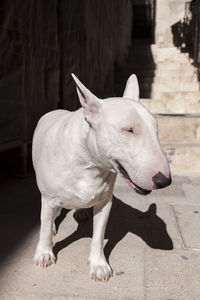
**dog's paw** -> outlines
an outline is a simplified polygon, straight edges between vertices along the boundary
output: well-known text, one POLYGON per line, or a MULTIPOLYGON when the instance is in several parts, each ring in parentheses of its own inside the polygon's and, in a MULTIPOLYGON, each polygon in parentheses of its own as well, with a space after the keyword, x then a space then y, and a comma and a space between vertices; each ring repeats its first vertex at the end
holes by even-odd
POLYGON ((83 222, 88 220, 89 218, 89 213, 88 209, 78 209, 74 212, 74 216, 73 214, 75 220, 79 223, 79 222, 83 222))
POLYGON ((34 257, 34 261, 35 265, 42 267, 47 267, 51 265, 51 264, 55 264, 56 260, 56 259, 52 251, 39 251, 41 252, 36 252, 36 253, 34 257))
POLYGON ((106 263, 105 264, 93 265, 91 265, 90 270, 90 278, 96 281, 96 280, 101 281, 108 281, 109 279, 113 274, 111 267, 106 263))

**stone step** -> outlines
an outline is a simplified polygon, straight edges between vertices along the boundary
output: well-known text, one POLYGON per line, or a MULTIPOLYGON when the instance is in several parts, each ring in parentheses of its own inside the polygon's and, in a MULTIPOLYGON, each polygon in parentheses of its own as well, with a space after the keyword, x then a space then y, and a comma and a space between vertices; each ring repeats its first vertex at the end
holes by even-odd
MULTIPOLYGON (((180 76, 173 76, 169 78, 161 77, 155 77, 153 81, 154 81, 155 84, 166 84, 164 85, 173 84, 181 84, 181 83, 185 84, 198 83, 199 86, 199 82, 198 79, 196 75, 188 76, 181 76, 181 74, 178 75, 180 76)), ((147 80, 148 82, 148 78, 147 76, 147 80)), ((144 81, 146 80, 144 77, 144 81)), ((151 78, 150 78, 151 80, 153 79, 151 78)))
POLYGON ((174 47, 159 47, 155 44, 151 44, 151 47, 150 45, 152 53, 173 53, 180 52, 180 50, 176 47, 172 46, 174 47))
POLYGON ((141 103, 143 103, 152 113, 157 114, 200 114, 200 100, 193 98, 186 99, 188 98, 172 99, 173 98, 164 99, 163 101, 162 97, 159 101, 159 99, 141 99, 141 103))
POLYGON ((139 63, 147 62, 151 62, 155 64, 158 63, 163 63, 167 62, 167 63, 171 62, 176 63, 190 63, 190 59, 189 57, 178 52, 175 54, 162 55, 158 54, 152 55, 147 55, 144 53, 138 52, 134 52, 136 53, 132 53, 132 55, 127 58, 127 62, 134 64, 133 63, 141 62, 139 63))
MULTIPOLYGON (((199 92, 199 82, 176 82, 178 81, 173 82, 171 82, 171 80, 165 83, 157 83, 149 81, 150 82, 143 81, 139 81, 140 91, 143 92, 150 89, 153 97, 154 94, 154 98, 159 98, 155 95, 159 95, 161 93, 177 93, 182 92, 180 93, 190 92, 188 93, 195 92, 199 92)), ((178 95, 175 95, 175 97, 178 97, 178 95)))
POLYGON ((186 52, 181 52, 178 48, 174 47, 170 48, 161 48, 153 49, 151 46, 151 52, 153 55, 154 56, 158 55, 159 56, 165 57, 178 56, 176 55, 183 56, 189 58, 189 54, 186 52))
POLYGON ((195 67, 194 66, 190 64, 190 62, 181 63, 177 62, 163 62, 165 63, 160 63, 156 65, 156 70, 161 70, 159 71, 168 70, 173 70, 177 72, 182 72, 182 70, 191 71, 191 70, 195 70, 195 67))
POLYGON ((167 84, 167 86, 169 82, 170 86, 172 83, 177 84, 185 84, 198 83, 199 85, 199 82, 196 75, 192 75, 194 76, 186 76, 172 77, 169 79, 162 77, 149 77, 151 76, 145 77, 138 77, 139 86, 143 85, 144 84, 150 84, 154 83, 155 84, 167 84))
POLYGON ((183 91, 163 92, 157 91, 153 91, 152 93, 152 97, 153 99, 157 99, 160 100, 161 98, 164 103, 167 100, 172 100, 170 101, 179 100, 194 100, 199 101, 200 97, 200 91, 189 91, 191 92, 183 91))
POLYGON ((161 68, 163 69, 158 69, 154 70, 154 73, 156 77, 161 77, 166 79, 167 78, 184 76, 188 77, 186 76, 195 76, 197 75, 197 71, 196 68, 182 69, 181 72, 174 72, 174 69, 173 69, 161 68))
POLYGON ((199 142, 200 144, 200 114, 192 114, 188 115, 156 115, 156 116, 158 123, 158 131, 161 142, 189 142, 193 143, 194 142, 199 142))
POLYGON ((170 143, 163 143, 161 144, 164 152, 166 153, 168 160, 170 164, 171 171, 173 175, 183 175, 189 173, 199 173, 200 171, 200 143, 176 143, 172 142, 170 143))
MULTIPOLYGON (((181 82, 174 82, 170 79, 169 79, 164 83, 153 83, 151 88, 153 93, 166 92, 198 92, 199 90, 199 82, 189 82, 185 83, 181 82)), ((143 87, 145 88, 144 84, 143 87)))
POLYGON ((141 98, 146 98, 146 96, 143 97, 142 95, 146 95, 148 91, 149 98, 152 98, 158 100, 162 99, 165 103, 165 101, 170 99, 171 101, 183 99, 186 100, 190 100, 194 99, 195 101, 199 101, 200 98, 199 89, 193 90, 187 91, 189 90, 184 91, 180 90, 176 91, 177 90, 172 91, 171 89, 166 86, 165 91, 160 90, 153 85, 148 84, 145 86, 140 85, 140 92, 141 98))
POLYGON ((183 59, 185 62, 185 60, 190 61, 190 56, 188 52, 181 52, 178 48, 174 47, 170 48, 158 48, 153 50, 153 48, 151 48, 151 53, 155 60, 158 59, 164 60, 168 60, 168 59, 172 61, 181 60, 183 59))
POLYGON ((140 91, 143 92, 151 90, 151 94, 153 98, 166 97, 164 98, 168 97, 168 93, 170 93, 170 97, 174 98, 178 98, 184 96, 188 96, 184 93, 189 93, 189 98, 191 95, 191 93, 195 93, 192 97, 196 97, 196 92, 198 95, 199 93, 199 82, 181 82, 177 80, 176 79, 173 83, 171 80, 161 83, 154 82, 153 79, 148 81, 142 80, 141 82, 139 78, 138 82, 139 80, 140 91), (178 96, 177 93, 182 93, 178 96), (163 96, 163 93, 167 93, 166 95, 164 94, 163 96), (174 95, 172 94, 175 93, 174 95))
POLYGON ((175 47, 170 47, 172 48, 158 48, 153 50, 153 48, 151 48, 151 52, 154 56, 158 55, 164 57, 179 56, 188 58, 190 57, 188 52, 181 52, 180 49, 179 49, 175 47))
POLYGON ((180 72, 174 72, 174 70, 164 70, 166 69, 159 70, 152 68, 148 70, 141 67, 141 65, 139 69, 134 68, 134 67, 129 65, 128 67, 124 66, 124 67, 117 70, 115 74, 116 80, 120 82, 121 80, 121 78, 125 77, 127 80, 127 73, 128 75, 128 76, 133 73, 134 73, 140 78, 152 77, 155 78, 161 78, 164 80, 168 79, 169 78, 186 78, 195 77, 197 78, 197 69, 183 70, 180 72))
POLYGON ((173 60, 181 58, 189 60, 190 58, 189 53, 184 53, 179 50, 180 49, 174 48, 170 48, 172 49, 166 48, 158 48, 157 50, 152 52, 152 54, 154 58, 169 59, 173 60))
POLYGON ((161 64, 164 63, 186 63, 186 64, 190 63, 190 59, 188 57, 180 55, 181 54, 176 54, 178 55, 173 55, 168 57, 164 57, 157 55, 153 56, 154 63, 156 64, 161 63, 161 64))
MULTIPOLYGON (((144 88, 141 84, 140 87, 140 98, 147 98, 147 99, 151 98, 155 101, 157 101, 157 102, 153 104, 153 111, 157 113, 176 113, 180 114, 189 113, 199 113, 200 97, 200 91, 167 91, 169 92, 153 90, 151 84, 147 84, 144 88), (157 109, 154 105, 155 104, 159 106, 158 111, 157 109), (160 102, 160 99, 162 99, 162 102, 160 102), (193 107, 192 109, 191 107, 191 103, 193 107), (167 111, 166 109, 167 106, 167 111)), ((119 85, 115 85, 115 95, 120 96, 122 95, 124 91, 124 87, 120 83, 119 85)))

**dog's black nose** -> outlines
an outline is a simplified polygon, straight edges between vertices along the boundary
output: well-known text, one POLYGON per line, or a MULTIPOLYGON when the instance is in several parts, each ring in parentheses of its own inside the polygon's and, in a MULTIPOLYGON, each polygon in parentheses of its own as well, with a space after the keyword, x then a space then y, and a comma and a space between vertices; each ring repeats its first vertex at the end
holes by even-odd
POLYGON ((159 189, 164 188, 170 185, 172 181, 171 179, 171 175, 169 175, 169 178, 165 177, 161 172, 158 172, 152 179, 154 183, 154 189, 159 189))

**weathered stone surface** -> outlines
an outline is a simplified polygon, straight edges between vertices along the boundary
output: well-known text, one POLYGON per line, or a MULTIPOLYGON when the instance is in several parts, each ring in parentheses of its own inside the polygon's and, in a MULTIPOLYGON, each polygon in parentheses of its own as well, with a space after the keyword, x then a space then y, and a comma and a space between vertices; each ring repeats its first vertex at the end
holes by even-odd
POLYGON ((199 157, 200 149, 200 143, 162 143, 162 145, 163 149, 167 156, 170 163, 170 167, 173 174, 187 174, 187 172, 194 172, 199 173, 200 171, 200 161, 199 157))
POLYGON ((168 116, 157 115, 159 116, 156 116, 158 121, 158 127, 159 137, 162 142, 200 142, 200 115, 196 115, 178 116, 174 115, 168 116))
MULTIPOLYGON (((199 114, 200 112, 200 96, 199 92, 195 95, 189 94, 190 98, 186 95, 185 94, 186 98, 182 97, 178 98, 179 96, 180 95, 176 95, 177 99, 173 99, 169 97, 165 98, 166 95, 158 99, 141 99, 141 101, 152 113, 159 114, 199 114)), ((169 93, 166 94, 169 96, 169 93)))
POLYGON ((183 82, 185 83, 184 85, 182 81, 176 82, 172 82, 174 81, 169 82, 165 81, 167 82, 160 83, 154 82, 156 83, 152 84, 152 91, 156 96, 156 93, 163 92, 194 92, 199 91, 199 83, 197 82, 183 82))
MULTIPOLYGON (((154 91, 152 93, 152 98, 155 99, 162 99, 163 102, 167 100, 171 100, 172 103, 175 100, 187 100, 185 101, 195 100, 197 103, 200 98, 200 92, 198 91, 190 92, 192 91, 172 91, 168 92, 162 91, 156 91, 154 88, 154 91)), ((187 111, 185 111, 185 113, 190 113, 187 111)), ((165 113, 167 113, 166 111, 165 113)))
MULTIPOLYGON (((194 92, 199 91, 199 82, 188 82, 180 80, 180 78, 177 80, 172 81, 169 83, 164 82, 164 80, 161 82, 158 81, 161 80, 161 78, 158 80, 156 77, 154 81, 151 85, 151 87, 152 93, 157 94, 160 92, 194 92)), ((141 85, 140 85, 142 89, 148 88, 149 84, 150 83, 144 80, 141 85)))
POLYGON ((195 300, 200 300, 200 291, 199 287, 200 277, 200 252, 198 251, 177 250, 169 251, 152 250, 147 248, 145 251, 145 299, 152 300, 159 299, 182 300, 186 300, 190 299, 195 300))
POLYGON ((184 248, 187 248, 196 249, 200 250, 200 240, 199 236, 200 228, 200 205, 198 206, 184 205, 175 205, 174 207, 173 205, 173 210, 177 223, 182 239, 184 248))
POLYGON ((166 80, 170 80, 174 77, 180 77, 182 74, 183 78, 185 76, 195 76, 195 78, 197 73, 196 69, 192 68, 183 69, 180 74, 180 72, 174 72, 174 70, 162 69, 156 69, 155 71, 155 75, 161 77, 162 77, 166 80))
POLYGON ((157 70, 173 70, 177 72, 181 72, 183 70, 193 70, 195 69, 194 66, 191 65, 189 61, 181 62, 165 61, 167 62, 159 63, 157 64, 156 67, 157 70))
MULTIPOLYGON (((88 275, 89 267, 86 263, 89 253, 92 231, 92 221, 91 217, 87 222, 78 225, 73 217, 74 210, 63 215, 56 238, 58 253, 58 262, 44 270, 34 266, 32 261, 39 232, 39 196, 36 186, 35 179, 30 177, 25 179, 8 179, 0 182, 2 205, 0 215, 1 236, 0 269, 0 299, 5 300, 120 300, 166 299, 185 300, 191 299, 199 300, 200 296, 199 284, 200 280, 200 251, 195 251, 191 249, 183 250, 181 236, 177 227, 176 221, 171 205, 191 205, 198 206, 200 192, 199 187, 200 179, 189 177, 175 177, 171 186, 165 189, 154 191, 146 197, 136 194, 121 177, 117 178, 114 195, 113 205, 107 228, 105 239, 105 252, 114 271, 114 276, 106 283, 94 282, 90 280, 88 275)), ((192 213, 187 215, 193 219, 192 213)))
MULTIPOLYGON (((199 84, 196 74, 190 74, 192 75, 185 74, 185 75, 174 73, 176 74, 172 73, 174 74, 170 74, 170 79, 172 83, 173 81, 173 85, 175 84, 179 84, 181 83, 186 85, 192 83, 197 83, 199 84)), ((166 76, 159 76, 160 77, 156 77, 154 80, 155 83, 159 83, 166 84, 166 76)))

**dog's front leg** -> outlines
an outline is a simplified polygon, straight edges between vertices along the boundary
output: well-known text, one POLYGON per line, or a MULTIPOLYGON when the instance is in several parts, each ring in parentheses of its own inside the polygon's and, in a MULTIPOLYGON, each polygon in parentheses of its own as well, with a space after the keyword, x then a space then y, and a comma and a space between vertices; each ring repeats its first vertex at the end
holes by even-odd
POLYGON ((53 264, 51 263, 55 263, 55 257, 52 251, 53 241, 52 243, 53 231, 53 222, 55 217, 58 210, 57 208, 53 208, 49 205, 49 201, 42 196, 41 218, 41 224, 39 241, 37 245, 35 254, 34 259, 35 264, 42 267, 48 267, 46 266, 53 264))
POLYGON ((93 236, 91 246, 89 259, 90 265, 90 277, 95 280, 103 281, 107 281, 112 275, 112 271, 110 267, 105 258, 103 248, 104 236, 107 223, 112 203, 112 194, 111 192, 107 201, 103 203, 101 203, 97 205, 93 208, 93 236))

